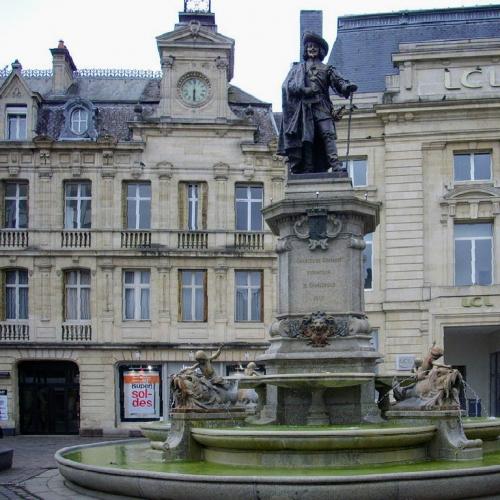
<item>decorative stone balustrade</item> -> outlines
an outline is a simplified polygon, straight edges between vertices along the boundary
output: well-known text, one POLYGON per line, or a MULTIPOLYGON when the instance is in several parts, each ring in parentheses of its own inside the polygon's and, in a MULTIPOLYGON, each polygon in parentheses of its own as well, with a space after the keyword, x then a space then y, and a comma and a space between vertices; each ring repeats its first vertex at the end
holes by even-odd
POLYGON ((0 232, 0 247, 8 247, 23 248, 28 246, 28 230, 5 229, 1 229, 0 232))
POLYGON ((91 248, 91 231, 86 231, 77 230, 73 231, 61 231, 61 248, 91 248))
POLYGON ((264 232, 238 232, 234 234, 234 245, 237 249, 252 250, 264 250, 264 232))
POLYGON ((177 233, 178 237, 178 243, 177 247, 180 249, 208 249, 208 233, 199 231, 187 231, 177 233))
POLYGON ((122 249, 139 250, 155 249, 161 251, 176 251, 180 250, 211 251, 235 249, 248 252, 275 251, 275 242, 273 236, 269 231, 255 232, 242 232, 227 230, 212 230, 194 231, 163 229, 137 230, 125 230, 93 228, 89 230, 69 230, 38 228, 31 228, 27 230, 0 229, 0 249, 9 250, 24 248, 50 250, 64 249, 101 251, 114 251, 122 249))
POLYGON ((134 248, 151 247, 151 231, 121 231, 121 248, 134 248))
POLYGON ((88 342, 92 340, 92 328, 90 322, 82 322, 80 323, 64 323, 62 326, 62 341, 67 342, 88 342))
POLYGON ((29 329, 29 324, 22 322, 0 322, 0 341, 7 342, 13 342, 28 341, 30 340, 29 329))

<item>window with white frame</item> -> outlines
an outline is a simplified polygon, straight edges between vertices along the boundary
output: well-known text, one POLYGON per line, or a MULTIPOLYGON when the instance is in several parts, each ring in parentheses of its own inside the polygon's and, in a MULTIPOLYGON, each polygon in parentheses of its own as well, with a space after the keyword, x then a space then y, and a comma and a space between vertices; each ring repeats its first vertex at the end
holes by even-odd
POLYGON ((69 182, 65 183, 65 216, 64 225, 65 229, 87 229, 91 227, 91 183, 87 181, 83 182, 69 182))
POLYGON ((188 218, 188 229, 191 231, 195 231, 199 229, 199 217, 200 195, 200 186, 197 184, 187 184, 188 218))
POLYGON ((238 322, 262 321, 262 298, 263 294, 262 287, 262 271, 235 271, 235 320, 238 322))
POLYGON ((148 182, 143 182, 141 183, 126 183, 126 190, 127 200, 126 209, 126 227, 129 229, 149 229, 151 226, 151 184, 148 182))
POLYGON ((194 321, 203 322, 207 320, 207 311, 206 309, 207 299, 206 295, 207 291, 206 270, 180 270, 180 297, 181 321, 194 321))
POLYGON ((7 120, 6 137, 9 140, 26 140, 27 136, 27 106, 7 106, 6 111, 7 120))
POLYGON ((65 289, 65 321, 74 322, 84 322, 90 320, 90 271, 86 270, 67 270, 64 275, 65 289))
POLYGON ((369 290, 373 289, 373 233, 369 233, 364 236, 365 248, 363 252, 363 259, 364 281, 364 289, 369 290))
POLYGON ((6 182, 4 186, 5 188, 4 204, 5 208, 5 228, 18 229, 23 229, 28 227, 28 182, 6 182))
POLYGON ((493 225, 490 223, 478 223, 474 224, 464 223, 456 223, 454 226, 455 264, 455 286, 470 285, 490 285, 493 281, 493 225))
POLYGON ((349 177, 351 178, 353 187, 366 186, 367 184, 367 159, 351 159, 347 162, 347 166, 349 177))
POLYGON ((263 223, 261 211, 263 206, 263 187, 258 185, 236 185, 235 192, 236 218, 236 230, 241 231, 262 231, 263 223))
POLYGON ((70 123, 70 127, 72 132, 78 135, 85 133, 88 129, 88 111, 83 108, 75 108, 71 113, 70 123))
POLYGON ((28 319, 28 272, 25 270, 7 270, 5 273, 5 316, 6 320, 23 320, 28 319))
POLYGON ((472 153, 454 153, 454 181, 468 181, 491 180, 491 152, 476 152, 472 153))
POLYGON ((126 270, 123 274, 123 302, 124 320, 150 320, 150 271, 142 270, 126 270))

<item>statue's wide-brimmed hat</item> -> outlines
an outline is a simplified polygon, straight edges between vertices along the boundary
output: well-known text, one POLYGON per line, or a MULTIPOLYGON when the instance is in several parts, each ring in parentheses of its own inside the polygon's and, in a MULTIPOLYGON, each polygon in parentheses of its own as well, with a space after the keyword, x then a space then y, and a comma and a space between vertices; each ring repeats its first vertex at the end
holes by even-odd
POLYGON ((317 44, 321 47, 322 47, 326 54, 328 53, 329 47, 327 41, 317 34, 312 32, 306 31, 305 33, 304 31, 302 42, 304 46, 308 43, 313 42, 317 44))

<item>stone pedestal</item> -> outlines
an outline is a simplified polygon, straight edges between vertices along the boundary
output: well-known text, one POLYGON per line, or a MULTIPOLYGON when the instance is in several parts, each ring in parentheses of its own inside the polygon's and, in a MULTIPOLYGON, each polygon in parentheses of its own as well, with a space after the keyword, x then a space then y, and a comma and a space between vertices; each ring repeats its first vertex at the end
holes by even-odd
POLYGON ((390 410, 385 413, 386 418, 390 421, 401 425, 408 426, 434 425, 437 429, 435 436, 428 446, 429 458, 440 460, 475 460, 482 459, 483 456, 482 439, 469 439, 465 436, 461 420, 461 410, 442 410, 390 410))
POLYGON ((275 408, 275 421, 280 424, 317 424, 362 422, 365 416, 376 411, 374 400, 374 376, 379 355, 371 345, 371 329, 364 313, 364 282, 362 253, 365 246, 363 236, 373 231, 378 223, 378 205, 359 198, 355 195, 349 179, 323 175, 294 176, 286 185, 284 199, 267 207, 263 211, 266 222, 278 239, 278 311, 276 319, 271 328, 271 346, 257 361, 265 363, 267 374, 275 376, 276 391, 268 392, 266 409, 275 408), (300 381, 296 387, 284 386, 280 383, 279 375, 300 374, 306 382, 308 374, 328 373, 333 378, 347 374, 363 375, 363 381, 346 386, 329 382, 323 386, 310 386, 300 381))

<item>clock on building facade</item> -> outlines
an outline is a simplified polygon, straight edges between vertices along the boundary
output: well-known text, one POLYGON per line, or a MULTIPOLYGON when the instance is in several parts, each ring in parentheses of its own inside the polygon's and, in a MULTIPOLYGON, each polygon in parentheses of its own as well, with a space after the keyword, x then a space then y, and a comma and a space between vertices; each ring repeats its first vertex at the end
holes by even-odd
POLYGON ((210 96, 210 82, 203 74, 196 72, 190 72, 181 77, 178 83, 178 93, 183 103, 189 106, 200 106, 207 102, 210 96))

